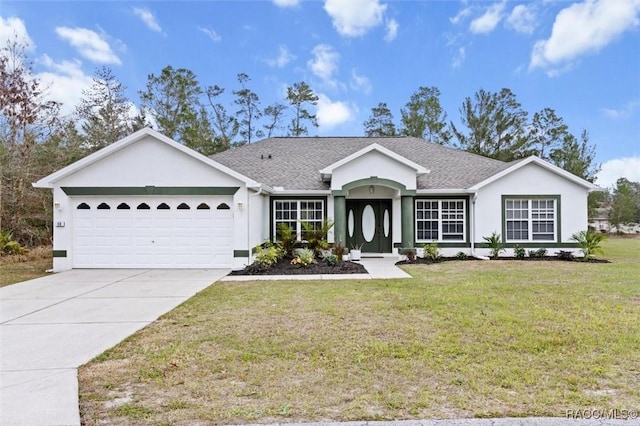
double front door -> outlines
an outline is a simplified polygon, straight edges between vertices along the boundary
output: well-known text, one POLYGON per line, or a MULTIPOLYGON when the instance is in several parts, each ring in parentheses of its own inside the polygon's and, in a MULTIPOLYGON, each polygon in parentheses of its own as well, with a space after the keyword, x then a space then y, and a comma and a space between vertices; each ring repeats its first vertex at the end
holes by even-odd
POLYGON ((377 253, 390 253, 392 250, 392 241, 391 230, 392 226, 391 215, 391 200, 379 199, 350 199, 346 200, 347 222, 347 247, 350 248, 362 246, 362 252, 377 253))

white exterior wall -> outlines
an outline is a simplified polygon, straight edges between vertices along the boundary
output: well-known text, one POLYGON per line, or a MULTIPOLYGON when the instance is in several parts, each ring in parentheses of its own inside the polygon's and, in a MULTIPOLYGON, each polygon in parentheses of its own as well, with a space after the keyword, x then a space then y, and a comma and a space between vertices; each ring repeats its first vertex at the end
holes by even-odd
MULTIPOLYGON (((588 213, 587 200, 588 190, 583 187, 549 171, 535 164, 529 164, 483 187, 478 191, 475 206, 475 233, 472 237, 476 243, 484 243, 483 237, 488 236, 495 232, 502 234, 502 222, 503 218, 502 205, 502 195, 560 195, 560 210, 558 227, 561 234, 561 242, 570 242, 570 237, 575 233, 587 229, 588 213)), ((487 255, 490 251, 478 249, 478 253, 487 255)), ((549 254, 556 253, 559 249, 549 250, 549 254)), ((512 255, 514 251, 508 250, 505 255, 512 255)), ((545 247, 545 242, 540 242, 540 248, 545 247)))
MULTIPOLYGON (((71 269, 73 256, 73 200, 63 192, 61 187, 134 187, 155 186, 178 187, 240 187, 234 195, 232 208, 233 214, 234 250, 248 250, 248 223, 249 217, 247 213, 248 197, 246 185, 242 182, 191 157, 151 137, 146 137, 56 182, 53 191, 53 215, 54 233, 53 250, 67 250, 67 257, 53 257, 53 268, 55 272, 71 269), (243 210, 239 208, 238 202, 243 202, 243 210)), ((246 263, 248 258, 235 258, 234 267, 246 263)))
POLYGON ((407 190, 416 190, 416 171, 413 169, 377 151, 371 151, 335 169, 332 174, 331 187, 332 190, 341 190, 344 185, 354 181, 376 177, 382 179, 388 179, 405 185, 407 190))

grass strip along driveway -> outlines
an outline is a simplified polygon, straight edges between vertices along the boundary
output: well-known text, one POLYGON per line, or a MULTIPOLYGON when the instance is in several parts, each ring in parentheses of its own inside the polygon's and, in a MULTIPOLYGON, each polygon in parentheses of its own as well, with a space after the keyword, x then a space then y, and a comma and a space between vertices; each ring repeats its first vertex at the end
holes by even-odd
POLYGON ((271 422, 527 416, 565 416, 567 410, 594 407, 606 409, 638 409, 640 402, 640 240, 608 240, 604 251, 611 264, 592 264, 576 262, 457 262, 405 267, 414 280, 366 280, 217 283, 79 370, 82 416, 84 424, 234 424, 250 422, 271 422))

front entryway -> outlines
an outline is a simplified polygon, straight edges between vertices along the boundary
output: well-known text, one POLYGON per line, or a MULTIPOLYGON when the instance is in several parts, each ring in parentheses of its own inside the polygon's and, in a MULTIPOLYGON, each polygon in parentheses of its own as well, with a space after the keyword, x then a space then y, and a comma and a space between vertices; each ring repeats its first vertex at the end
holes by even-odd
POLYGON ((362 246, 362 251, 370 253, 388 253, 392 251, 392 245, 391 226, 392 222, 391 213, 391 200, 385 199, 352 199, 346 200, 347 222, 347 247, 351 248, 357 246, 362 246))

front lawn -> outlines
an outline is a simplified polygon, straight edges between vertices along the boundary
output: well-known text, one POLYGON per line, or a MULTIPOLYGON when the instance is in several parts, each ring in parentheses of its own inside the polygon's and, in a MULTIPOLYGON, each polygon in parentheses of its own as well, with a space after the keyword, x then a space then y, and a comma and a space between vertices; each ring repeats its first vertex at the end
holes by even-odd
POLYGON ((84 367, 79 371, 81 415, 84 424, 229 424, 269 422, 528 416, 565 416, 567 410, 585 408, 638 409, 640 399, 640 240, 609 240, 604 247, 609 264, 570 262, 445 262, 440 264, 403 266, 415 279, 409 280, 276 281, 217 283, 84 367))
POLYGON ((0 287, 40 277, 46 275, 46 271, 52 268, 52 252, 51 247, 37 247, 22 255, 6 255, 0 256, 0 287))

